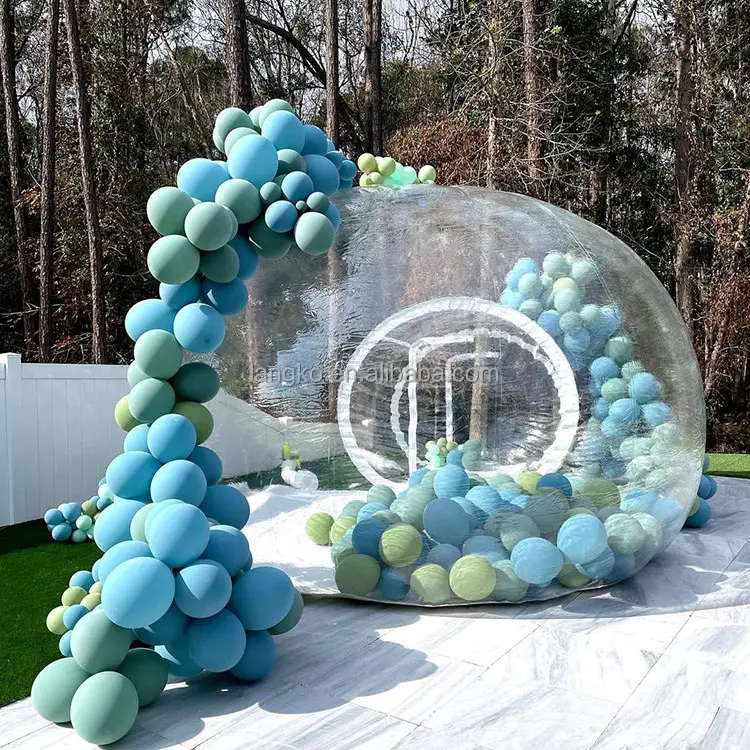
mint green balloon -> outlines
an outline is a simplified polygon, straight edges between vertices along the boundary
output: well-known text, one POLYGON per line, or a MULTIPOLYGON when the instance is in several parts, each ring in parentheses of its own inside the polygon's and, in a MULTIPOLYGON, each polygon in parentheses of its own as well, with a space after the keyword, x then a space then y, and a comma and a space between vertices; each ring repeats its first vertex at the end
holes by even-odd
POLYGON ((70 721, 71 703, 76 692, 79 688, 91 675, 71 657, 66 657, 52 662, 42 669, 33 682, 31 690, 31 698, 33 706, 43 719, 56 723, 64 723, 70 721))
POLYGON ((529 516, 522 514, 515 514, 511 513, 509 517, 503 520, 500 530, 500 539, 503 545, 508 551, 512 551, 517 544, 524 539, 531 537, 538 537, 542 535, 536 522, 529 516))
POLYGON ((221 143, 222 147, 217 149, 225 153, 225 140, 230 133, 236 128, 245 127, 252 128, 252 121, 249 115, 244 111, 236 107, 232 107, 222 110, 216 117, 214 128, 214 132, 217 141, 221 143))
POLYGON ((127 653, 131 643, 131 631, 115 624, 109 620, 101 607, 97 608, 85 615, 77 622, 72 634, 70 644, 72 656, 81 668, 92 674, 108 670, 116 669, 121 664, 127 653))
POLYGON ((151 247, 148 253, 147 262, 150 273, 159 281, 169 284, 181 284, 189 280, 198 270, 200 262, 200 251, 186 237, 179 235, 168 235, 157 240, 151 247))
POLYGON ((528 590, 529 584, 518 577, 513 570, 510 560, 502 560, 491 563, 495 571, 496 581, 493 596, 494 600, 517 602, 522 600, 525 596, 528 590))
POLYGON ((125 736, 133 726, 138 713, 138 694, 134 685, 128 678, 117 672, 108 671, 92 676, 81 685, 73 698, 71 706, 71 722, 78 735, 87 742, 98 745, 105 745, 113 743, 125 736))
POLYGON ((315 212, 308 212, 299 218, 294 229, 294 240, 300 250, 310 255, 319 255, 327 252, 333 244, 336 230, 330 220, 325 215, 315 212))
POLYGON ((93 526, 93 522, 91 517, 87 515, 83 514, 76 520, 76 528, 85 531, 89 530, 93 526))
POLYGON ((253 184, 243 179, 235 178, 222 183, 217 190, 215 199, 217 204, 224 206, 235 216, 237 221, 242 224, 251 222, 261 215, 262 209, 259 191, 253 184))
MULTIPOLYGON (((273 260, 281 258, 285 256, 291 247, 292 241, 288 235, 275 232, 268 227, 265 221, 264 217, 259 217, 249 226, 249 241, 251 246, 258 255, 269 260, 273 260)), ((262 196, 264 186, 261 190, 262 196)))
POLYGON ((440 565, 431 563, 418 567, 410 576, 410 588, 424 604, 443 604, 451 598, 451 591, 448 572, 440 565))
POLYGON ((148 378, 168 379, 174 376, 181 367, 183 350, 173 335, 166 331, 159 329, 144 332, 136 342, 134 349, 135 362, 138 367, 148 378))
POLYGON ((134 361, 129 366, 127 372, 127 379, 129 384, 131 388, 140 382, 148 377, 138 366, 134 361))
POLYGON ((289 173, 297 171, 302 172, 306 172, 306 165, 304 159, 301 154, 291 149, 281 149, 277 152, 279 163, 277 171, 277 175, 285 175, 289 173))
POLYGON ((279 623, 268 630, 271 635, 280 635, 290 631, 297 625, 303 615, 304 605, 304 601, 302 595, 295 589, 294 595, 294 600, 289 612, 279 623))
POLYGON ((331 559, 336 567, 347 556, 354 554, 351 535, 346 535, 339 538, 331 547, 331 559))
POLYGON ((168 677, 168 664, 160 655, 151 649, 137 648, 129 651, 117 671, 129 679, 135 687, 138 696, 139 708, 148 705, 158 698, 166 685, 168 677))
POLYGON ((132 540, 146 542, 145 529, 146 522, 150 513, 161 504, 148 503, 138 510, 131 520, 130 529, 130 535, 132 540))
POLYGON ((620 510, 615 508, 615 512, 609 515, 604 522, 607 535, 607 543, 616 554, 634 554, 641 548, 646 540, 646 533, 638 521, 629 515, 616 511, 620 510))
POLYGON ((306 205, 311 210, 320 213, 325 213, 328 209, 330 205, 330 199, 324 193, 318 192, 314 192, 307 198, 306 205))
POLYGON ((368 555, 354 553, 344 558, 336 567, 335 579, 337 587, 341 593, 359 596, 365 596, 375 589, 378 583, 380 575, 380 565, 374 558, 368 555))
POLYGON ((357 500, 349 501, 339 513, 338 518, 346 517, 350 517, 356 519, 360 510, 365 504, 365 502, 357 500))
POLYGON ((262 128, 265 121, 272 113, 279 111, 283 111, 294 112, 293 108, 287 101, 280 99, 272 99, 265 104, 257 116, 258 125, 262 128))
POLYGON ((222 247, 211 252, 205 252, 201 254, 199 269, 202 274, 207 278, 218 283, 228 283, 232 281, 236 278, 239 271, 239 258, 234 248, 228 245, 223 245, 222 247))
POLYGON ((140 422, 149 424, 159 417, 172 411, 175 404, 175 394, 170 384, 162 380, 149 378, 134 386, 127 398, 127 404, 133 417, 140 422))
POLYGON ((250 119, 253 127, 256 132, 260 133, 261 126, 259 120, 261 114, 263 110, 263 104, 252 109, 249 114, 250 119))
POLYGON ((216 202, 205 202, 197 205, 189 212, 185 220, 185 233, 189 241, 200 250, 207 251, 215 251, 224 246, 233 236, 233 222, 228 209, 216 202))
POLYGON ((208 402, 216 396, 220 387, 219 377, 216 371, 207 363, 199 362, 189 362, 182 366, 173 377, 171 383, 174 389, 176 397, 179 401, 191 401, 201 403, 208 402))
POLYGON ((226 137, 223 145, 225 154, 228 155, 235 144, 238 141, 243 137, 247 135, 259 135, 252 127, 235 127, 226 137))
POLYGON ((186 193, 178 188, 170 186, 165 186, 154 191, 148 199, 146 211, 149 222, 160 235, 184 234, 184 225, 187 214, 194 206, 192 198, 186 193))

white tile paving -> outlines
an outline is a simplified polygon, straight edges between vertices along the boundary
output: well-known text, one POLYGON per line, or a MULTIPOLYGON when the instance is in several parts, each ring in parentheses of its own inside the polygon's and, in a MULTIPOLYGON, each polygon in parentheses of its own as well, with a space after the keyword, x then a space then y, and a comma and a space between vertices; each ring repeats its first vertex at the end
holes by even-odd
MULTIPOLYGON (((309 600, 301 626, 277 640, 278 662, 272 674, 263 683, 247 686, 215 677, 170 686, 157 703, 141 711, 133 731, 113 748, 125 750, 166 750, 184 748, 231 750, 542 750, 738 750, 750 746, 750 482, 722 479, 712 521, 705 529, 683 533, 668 550, 635 578, 611 589, 570 595, 554 601, 524 605, 433 610, 325 599, 309 600)), ((75 750, 88 746, 67 726, 53 726, 38 718, 28 700, 0 709, 0 748, 75 750)))

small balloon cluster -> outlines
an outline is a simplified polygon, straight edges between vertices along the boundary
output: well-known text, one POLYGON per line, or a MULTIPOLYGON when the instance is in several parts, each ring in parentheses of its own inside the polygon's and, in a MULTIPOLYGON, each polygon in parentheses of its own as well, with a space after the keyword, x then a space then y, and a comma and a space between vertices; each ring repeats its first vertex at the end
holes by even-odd
POLYGON ((62 655, 66 657, 71 656, 70 641, 72 632, 76 624, 84 615, 98 607, 101 603, 101 593, 103 585, 101 581, 95 581, 92 573, 86 570, 82 570, 73 574, 68 585, 61 597, 61 604, 50 611, 46 619, 46 627, 52 634, 60 636, 59 648, 62 655))
POLYGON ((359 158, 357 164, 362 173, 359 182, 360 187, 390 186, 395 187, 416 184, 433 185, 436 180, 436 170, 430 165, 423 166, 418 173, 412 166, 404 166, 390 157, 376 157, 368 153, 363 153, 359 158))
POLYGON ((69 721, 86 741, 103 744, 116 741, 132 727, 138 707, 161 693, 168 673, 179 678, 224 671, 249 682, 264 678, 276 659, 273 636, 292 630, 302 616, 303 602, 288 576, 273 567, 254 567, 247 539, 242 532, 250 513, 246 497, 235 487, 220 484, 222 464, 216 453, 202 445, 212 434, 214 420, 205 404, 219 393, 219 374, 204 361, 183 362, 184 354, 206 355, 218 349, 225 336, 224 317, 240 313, 248 301, 244 281, 255 273, 260 258, 281 258, 294 243, 307 254, 323 254, 332 244, 340 218, 329 197, 354 179, 357 167, 338 153, 319 128, 302 124, 285 101, 273 100, 249 113, 233 108, 220 112, 214 130, 214 143, 228 160, 192 159, 179 168, 176 185, 158 189, 149 199, 146 213, 154 229, 161 235, 148 252, 148 268, 160 283, 159 297, 138 302, 126 315, 125 328, 134 343, 134 361, 127 370, 131 392, 116 404, 115 421, 127 432, 122 453, 111 462, 98 494, 113 501, 97 518, 92 537, 104 554, 89 573, 98 591, 76 585, 67 590, 62 606, 87 608, 86 597, 101 597, 101 604, 90 611, 57 611, 50 621, 56 631, 65 627, 71 655, 44 668, 31 691, 37 710, 50 721, 69 721), (146 656, 128 651, 133 638, 156 648, 146 656))
POLYGON ((425 446, 425 458, 431 469, 438 469, 450 463, 462 466, 469 471, 478 471, 481 467, 481 440, 469 440, 460 446, 454 441, 441 437, 434 441, 428 441, 425 446))
POLYGON ((55 508, 49 509, 44 515, 44 520, 54 541, 65 541, 70 540, 75 543, 81 543, 93 539, 93 531, 94 525, 101 512, 113 502, 112 494, 106 492, 102 495, 97 495, 81 503, 71 502, 62 504, 55 508))
POLYGON ((703 470, 704 472, 701 477, 696 497, 685 522, 685 526, 695 528, 703 527, 711 517, 711 506, 708 501, 711 498, 717 493, 717 485, 715 480, 709 475, 705 473, 709 467, 709 459, 707 455, 704 459, 703 470))
POLYGON ((292 450, 290 445, 285 441, 282 446, 282 462, 280 467, 282 480, 288 485, 296 489, 311 491, 317 491, 319 484, 318 476, 310 470, 302 469, 298 453, 292 450))

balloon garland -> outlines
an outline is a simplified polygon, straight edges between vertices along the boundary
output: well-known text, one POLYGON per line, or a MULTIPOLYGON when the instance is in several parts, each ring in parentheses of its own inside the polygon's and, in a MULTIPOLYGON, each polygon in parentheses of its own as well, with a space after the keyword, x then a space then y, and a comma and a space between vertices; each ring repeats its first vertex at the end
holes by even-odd
MULTIPOLYGON (((71 723, 82 739, 100 745, 117 741, 131 729, 139 708, 158 698, 170 674, 184 679, 206 672, 228 672, 246 682, 262 679, 274 667, 274 636, 290 631, 301 618, 304 603, 286 573, 271 567, 254 567, 247 539, 242 532, 250 513, 246 497, 235 487, 220 484, 222 465, 217 454, 202 445, 213 431, 213 418, 205 404, 219 392, 219 376, 207 363, 185 360, 185 354, 209 354, 224 341, 226 317, 243 311, 248 299, 244 282, 255 273, 260 258, 278 259, 294 246, 314 256, 331 248, 341 218, 329 197, 352 184, 357 169, 316 126, 301 123, 286 101, 272 100, 248 113, 236 108, 225 109, 217 116, 212 141, 227 160, 191 159, 179 168, 176 186, 161 187, 150 196, 145 213, 159 235, 147 254, 148 269, 160 284, 158 297, 137 302, 126 315, 125 328, 134 343, 134 360, 128 369, 129 394, 116 403, 115 420, 127 433, 123 453, 110 462, 93 507, 101 511, 93 528, 93 539, 104 554, 91 570, 74 573, 59 605, 47 617, 48 630, 59 636, 62 658, 41 670, 32 687, 32 704, 46 720, 71 723), (134 638, 155 649, 130 648, 134 638)), ((53 530, 64 520, 77 514, 68 508, 48 513, 53 530)))

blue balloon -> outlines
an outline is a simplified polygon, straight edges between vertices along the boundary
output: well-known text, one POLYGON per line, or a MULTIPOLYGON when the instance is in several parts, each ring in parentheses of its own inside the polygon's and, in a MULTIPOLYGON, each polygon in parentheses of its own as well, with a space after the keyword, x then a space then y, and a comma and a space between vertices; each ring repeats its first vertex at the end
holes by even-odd
POLYGON ((225 323, 220 313, 210 305, 198 302, 186 305, 176 315, 174 322, 174 333, 175 337, 182 347, 191 353, 208 353, 214 351, 223 341, 225 334, 225 323))
POLYGON ((592 579, 607 578, 614 566, 615 562, 615 557, 614 553, 610 547, 606 546, 601 554, 592 560, 584 564, 576 564, 577 570, 592 579))
POLYGON ((248 541, 242 532, 232 526, 224 525, 217 525, 210 528, 208 543, 202 555, 202 559, 210 559, 220 564, 226 569, 230 576, 235 576, 239 571, 244 569, 251 557, 248 541))
POLYGON ((155 651, 167 662, 170 675, 185 679, 197 676, 203 672, 202 668, 195 663, 189 655, 188 644, 186 635, 167 644, 160 644, 155 647, 155 651))
POLYGON ((615 554, 614 564, 610 572, 606 576, 608 580, 616 581, 620 581, 630 576, 634 572, 635 566, 635 557, 631 554, 615 554))
POLYGON ((471 519, 464 509, 454 501, 445 497, 438 497, 426 506, 423 515, 424 529, 434 541, 459 547, 469 538, 471 531, 471 519))
POLYGON ((389 507, 382 503, 376 502, 366 502, 365 505, 360 508, 356 518, 357 523, 370 519, 376 513, 380 511, 389 510, 389 507))
POLYGON ((128 432, 123 442, 123 451, 128 452, 135 451, 148 452, 147 439, 148 429, 148 425, 144 424, 139 424, 128 432))
POLYGON ((171 570, 163 562, 151 557, 139 557, 124 561, 112 571, 104 583, 101 595, 101 606, 110 621, 122 627, 131 629, 147 627, 161 618, 169 609, 175 594, 175 580, 171 570))
POLYGON ((144 628, 139 628, 135 630, 136 637, 145 644, 155 646, 175 642, 186 632, 189 621, 188 617, 173 603, 164 615, 152 624, 144 628))
POLYGON ((630 397, 640 404, 644 404, 654 400, 660 396, 662 387, 660 382, 653 374, 646 372, 640 372, 633 375, 630 379, 628 385, 628 389, 630 397))
POLYGON ((437 497, 448 497, 463 496, 468 492, 470 485, 470 481, 468 475, 462 467, 454 465, 446 465, 438 470, 434 478, 433 488, 437 497))
POLYGON ((304 157, 308 174, 312 180, 315 192, 321 192, 330 197, 338 190, 339 184, 339 174, 337 168, 324 156, 313 154, 309 154, 304 157))
POLYGON ((622 439, 628 435, 630 431, 631 425, 620 421, 616 421, 610 415, 601 422, 601 430, 604 435, 611 439, 622 439))
POLYGON ((410 477, 408 481, 408 487, 416 486, 420 484, 422 479, 429 470, 429 467, 423 467, 416 470, 410 477))
POLYGON ((546 310, 539 315, 536 322, 544 330, 551 336, 555 337, 559 336, 561 332, 560 325, 560 321, 561 315, 555 310, 546 310))
POLYGON ((383 569, 379 578, 378 587, 384 598, 393 601, 399 601, 405 598, 410 589, 409 571, 401 569, 401 570, 386 566, 383 569))
POLYGON ((631 490, 625 494, 621 501, 620 506, 623 511, 632 512, 643 512, 650 513, 655 504, 658 502, 658 496, 655 492, 643 490, 631 490))
POLYGON ((173 569, 183 567, 198 559, 206 549, 209 539, 209 527, 207 518, 196 506, 184 503, 174 503, 157 514, 149 528, 148 542, 153 556, 173 569))
POLYGON ((98 582, 99 580, 98 574, 99 560, 96 560, 92 566, 92 576, 95 582, 98 582))
POLYGON ((697 495, 701 498, 707 500, 714 496, 717 490, 717 485, 714 479, 707 475, 702 475, 698 486, 697 495))
POLYGON ((84 615, 88 614, 89 611, 84 605, 78 604, 69 607, 63 614, 63 623, 68 630, 72 630, 76 624, 84 615))
POLYGON ((511 553, 511 566, 517 576, 528 583, 539 585, 546 585, 561 571, 563 563, 563 556, 556 546, 544 539, 536 537, 521 540, 516 544, 511 553))
POLYGON ((248 299, 248 291, 240 276, 227 283, 215 282, 209 279, 204 279, 201 285, 202 298, 213 307, 224 317, 238 314, 246 307, 248 299))
POLYGON ((195 276, 180 284, 172 284, 160 283, 159 290, 160 297, 168 307, 176 312, 186 305, 199 301, 201 292, 200 281, 195 276))
POLYGON ((541 477, 537 483, 537 489, 542 489, 546 487, 556 489, 560 491, 569 499, 572 498, 573 490, 569 480, 562 473, 550 473, 541 477))
POLYGON ((94 541, 99 548, 105 552, 112 547, 121 542, 130 540, 130 526, 133 516, 146 504, 133 500, 118 500, 103 511, 94 524, 94 541))
POLYGON ((208 487, 214 485, 220 481, 223 469, 221 461, 218 455, 212 450, 203 446, 197 446, 187 459, 196 464, 203 472, 206 478, 208 487))
POLYGON ((98 572, 99 579, 102 583, 106 581, 108 577, 119 565, 127 560, 139 557, 151 557, 152 555, 149 545, 141 541, 127 540, 118 543, 109 548, 99 561, 98 572))
POLYGON ((187 632, 188 652, 192 660, 199 666, 207 671, 216 673, 228 671, 237 664, 244 654, 246 643, 245 631, 239 619, 231 612, 225 609, 212 617, 193 621, 190 625, 187 632))
POLYGON ((313 154, 325 155, 328 151, 328 142, 325 134, 319 127, 306 123, 303 127, 305 139, 302 151, 302 155, 313 154))
POLYGON ((497 559, 508 559, 509 555, 508 551, 498 539, 488 535, 481 534, 470 537, 464 544, 462 549, 463 555, 469 555, 474 554, 482 556, 489 555, 493 555, 493 562, 497 559))
POLYGON ((641 408, 636 400, 629 398, 622 398, 614 401, 609 407, 608 414, 608 418, 618 423, 630 425, 637 421, 640 416, 641 408))
POLYGON ((599 357, 592 362, 589 368, 592 378, 600 383, 610 379, 619 377, 619 368, 616 362, 609 357, 599 357))
POLYGON ((227 604, 232 594, 232 580, 224 567, 213 560, 199 560, 179 570, 175 579, 175 592, 174 599, 177 606, 183 613, 192 618, 204 618, 212 616, 224 608, 227 604))
POLYGON ((258 268, 259 257, 250 244, 246 237, 238 234, 228 243, 235 251, 238 256, 240 264, 237 279, 246 280, 252 277, 258 268))
POLYGON ((337 150, 328 151, 324 156, 339 170, 344 161, 345 158, 343 153, 337 150))
POLYGON ((247 499, 237 488, 227 485, 212 485, 207 488, 204 499, 201 505, 201 509, 207 517, 212 519, 222 525, 228 525, 241 530, 246 524, 250 515, 250 508, 247 499))
POLYGON ((47 511, 44 516, 44 521, 49 525, 54 526, 64 522, 64 517, 61 510, 54 508, 47 511))
POLYGON ((356 177, 357 167, 353 161, 346 159, 340 164, 339 173, 341 181, 352 181, 356 177))
POLYGON ((275 645, 271 636, 267 631, 251 631, 246 633, 245 649, 242 658, 229 672, 238 679, 249 682, 261 680, 271 672, 275 661, 275 645))
POLYGON ((699 506, 697 511, 691 515, 687 517, 685 524, 686 526, 695 528, 702 527, 710 519, 711 513, 711 507, 707 500, 701 497, 699 506))
POLYGON ((206 158, 194 158, 183 164, 178 171, 177 180, 178 187, 192 197, 200 201, 213 201, 219 186, 230 178, 227 171, 222 165, 206 158))
POLYGON ((168 414, 160 417, 154 421, 148 430, 147 439, 147 446, 149 451, 156 459, 165 464, 178 459, 187 459, 195 448, 197 439, 195 427, 186 417, 176 414, 168 414))
MULTIPOLYGON (((589 331, 585 328, 573 333, 566 333, 563 338, 563 345, 568 352, 575 354, 582 354, 586 352, 591 342, 591 337, 589 331)), ((580 367, 576 369, 581 369, 580 367)))
POLYGON ((72 636, 72 630, 67 630, 61 637, 59 641, 59 650, 63 657, 71 657, 72 653, 70 644, 72 636))
POLYGON ((597 517, 586 514, 577 514, 566 520, 559 529, 557 537, 557 545, 561 552, 573 563, 587 563, 598 557, 607 548, 607 534, 604 525, 597 517))
POLYGON ((458 559, 462 556, 462 552, 459 548, 449 544, 438 544, 430 550, 427 556, 426 562, 437 564, 449 571, 458 559))
POLYGON ((341 177, 339 187, 339 191, 342 191, 353 188, 353 180, 346 180, 342 178, 341 177))
POLYGON ((600 307, 600 315, 596 324, 592 327, 591 332, 598 337, 603 338, 608 338, 620 329, 622 321, 619 309, 613 305, 600 307))
POLYGON ((450 498, 459 505, 470 517, 472 524, 472 528, 476 528, 484 525, 487 520, 489 514, 482 510, 469 500, 463 497, 454 497, 450 498))
POLYGON ((245 630, 265 630, 279 623, 288 613, 294 601, 294 588, 287 574, 277 568, 262 566, 248 571, 234 582, 229 607, 239 618, 245 630))
POLYGON ((264 136, 248 135, 239 139, 232 148, 227 160, 230 177, 244 179, 253 184, 257 188, 261 188, 264 184, 273 180, 278 168, 278 158, 276 149, 271 141, 264 136))
POLYGON ((160 299, 147 299, 138 302, 130 308, 125 317, 125 331, 134 342, 144 333, 150 330, 164 330, 171 333, 176 312, 160 299))
POLYGON ((314 192, 313 181, 309 175, 300 171, 294 171, 286 175, 283 179, 281 186, 282 192, 288 201, 295 203, 299 201, 304 201, 314 192))
POLYGON ((305 144, 305 133, 303 124, 296 115, 285 110, 279 110, 271 114, 264 120, 261 131, 262 135, 270 140, 277 151, 283 149, 290 149, 294 151, 301 152, 305 144))
POLYGON ((605 420, 609 413, 609 402, 602 397, 596 398, 596 400, 592 408, 592 416, 600 421, 605 420))
POLYGON ((133 500, 148 501, 151 481, 161 465, 149 452, 133 450, 122 454, 116 457, 109 465, 106 472, 107 484, 112 493, 119 497, 133 500))
POLYGON ((471 488, 465 495, 467 499, 488 516, 501 510, 507 510, 504 502, 497 491, 488 485, 478 485, 471 488))
POLYGON ((654 427, 672 420, 673 416, 671 407, 666 403, 660 401, 656 401, 642 405, 641 412, 643 420, 649 427, 654 427))
POLYGON ((374 558, 379 561, 380 560, 379 547, 380 540, 383 534, 387 530, 387 525, 381 521, 371 518, 356 523, 353 528, 352 535, 352 547, 355 553, 364 554, 374 558))
POLYGON ((286 200, 273 202, 266 210, 265 217, 265 221, 269 229, 277 233, 286 233, 293 229, 299 215, 297 210, 293 203, 286 200))
POLYGON ((73 587, 75 586, 80 587, 88 591, 95 581, 91 572, 85 570, 81 570, 72 575, 69 581, 69 587, 73 587))
POLYGON ((200 506, 206 494, 207 483, 205 476, 199 467, 191 461, 178 459, 165 464, 154 475, 151 485, 151 495, 153 502, 157 503, 169 499, 177 499, 195 506, 200 506))
POLYGON ((78 503, 70 502, 66 503, 62 506, 62 513, 65 521, 69 523, 73 523, 81 514, 81 507, 78 503))
POLYGON ((338 230, 341 224, 341 218, 339 210, 333 203, 330 203, 327 209, 324 214, 331 222, 334 228, 334 230, 338 230))

